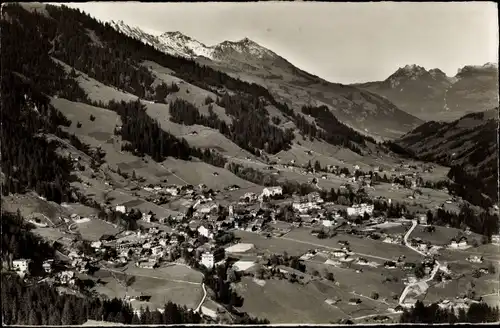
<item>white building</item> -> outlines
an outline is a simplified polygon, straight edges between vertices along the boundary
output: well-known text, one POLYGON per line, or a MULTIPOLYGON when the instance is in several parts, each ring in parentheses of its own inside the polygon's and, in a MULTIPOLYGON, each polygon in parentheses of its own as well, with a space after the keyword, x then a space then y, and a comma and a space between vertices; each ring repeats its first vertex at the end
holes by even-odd
POLYGON ((341 257, 346 257, 346 253, 343 251, 334 251, 333 253, 334 257, 340 258, 341 257))
POLYGON ((458 240, 452 239, 450 246, 452 248, 462 248, 467 247, 467 240, 463 237, 458 240))
POLYGON ((152 215, 150 214, 142 213, 142 220, 148 223, 152 222, 151 221, 152 215))
POLYGON ((498 244, 496 245, 500 244, 500 235, 492 235, 491 238, 491 240, 493 244, 498 244))
POLYGON ((100 241, 96 241, 91 243, 91 247, 95 249, 100 249, 102 246, 102 242, 100 241))
POLYGON ((214 266, 214 256, 212 253, 206 252, 202 254, 201 263, 202 264, 206 267, 210 269, 211 268, 214 266))
POLYGON ((351 207, 347 208, 347 212, 348 216, 363 215, 366 213, 370 215, 372 215, 374 209, 374 205, 362 204, 358 205, 354 205, 351 207))
POLYGON ((211 233, 209 229, 205 228, 204 226, 200 226, 198 229, 198 233, 203 236, 210 239, 213 238, 213 233, 211 233))
POLYGON ((483 262, 483 258, 482 256, 478 256, 474 255, 473 257, 472 255, 467 258, 467 259, 469 262, 476 263, 481 263, 483 262))
POLYGON ((214 203, 212 204, 208 204, 200 206, 196 208, 197 212, 201 213, 206 214, 210 213, 212 210, 218 208, 218 205, 214 203))
POLYGON ((327 227, 331 227, 334 223, 334 221, 330 220, 323 220, 322 222, 323 226, 327 227))
POLYGON ((272 187, 264 188, 261 195, 260 194, 259 199, 261 199, 264 197, 269 197, 277 195, 282 195, 282 193, 283 191, 281 186, 275 186, 277 187, 272 187))
POLYGON ((23 276, 27 273, 29 273, 29 265, 31 261, 30 259, 18 259, 13 261, 13 267, 16 272, 21 276, 23 276))
POLYGON ((177 196, 179 192, 179 189, 175 187, 168 187, 164 189, 166 193, 167 193, 173 196, 177 196))
POLYGON ((115 207, 115 211, 117 212, 126 213, 126 207, 122 205, 118 205, 115 207))
POLYGON ((303 203, 293 203, 292 206, 294 209, 302 213, 309 211, 307 210, 316 209, 321 209, 321 207, 316 204, 312 202, 307 202, 303 203))

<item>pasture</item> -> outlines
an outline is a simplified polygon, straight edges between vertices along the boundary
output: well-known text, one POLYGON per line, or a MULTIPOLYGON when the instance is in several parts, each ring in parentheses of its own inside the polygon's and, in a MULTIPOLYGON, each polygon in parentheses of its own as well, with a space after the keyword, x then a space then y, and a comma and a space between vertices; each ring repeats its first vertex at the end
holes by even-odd
MULTIPOLYGON (((413 238, 421 238, 423 241, 432 243, 434 245, 442 245, 440 246, 450 245, 451 239, 456 237, 460 234, 465 235, 463 231, 459 229, 453 228, 449 228, 441 226, 434 226, 436 231, 430 232, 426 232, 424 226, 419 225, 415 228, 410 237, 413 238)), ((470 245, 474 239, 479 245, 481 242, 482 236, 474 233, 469 234, 471 235, 466 235, 468 243, 470 245)))
POLYGON ((365 257, 369 260, 376 259, 384 261, 397 259, 401 255, 405 255, 408 261, 416 261, 421 260, 422 256, 403 245, 383 243, 381 240, 374 240, 366 238, 361 238, 346 234, 339 234, 333 238, 323 239, 319 239, 310 233, 312 229, 303 227, 301 228, 295 229, 286 235, 285 239, 299 243, 311 244, 311 248, 323 247, 333 249, 340 249, 342 246, 338 244, 339 241, 344 240, 348 241, 352 251, 361 256, 365 257))
POLYGON ((296 284, 292 284, 285 280, 266 280, 265 286, 261 286, 248 277, 244 277, 240 283, 236 284, 235 289, 244 299, 242 310, 255 317, 266 318, 273 324, 286 323, 329 323, 336 320, 347 317, 342 311, 325 303, 327 297, 316 290, 309 285, 303 286, 296 284))
POLYGON ((365 266, 361 267, 353 264, 350 268, 341 268, 316 262, 305 261, 307 272, 311 273, 317 270, 322 278, 329 272, 333 274, 335 282, 339 284, 336 288, 339 288, 350 293, 353 292, 363 296, 363 300, 370 298, 372 293, 375 292, 379 294, 379 303, 385 298, 388 304, 382 304, 387 307, 389 303, 393 307, 397 305, 397 300, 393 300, 392 297, 395 294, 400 295, 405 286, 401 280, 406 274, 400 270, 395 269, 391 270, 382 267, 376 268, 372 268, 365 266), (398 281, 383 282, 388 277, 398 281), (362 273, 356 273, 355 268, 362 268, 362 273))
POLYGON ((87 222, 76 224, 76 230, 81 233, 83 239, 92 241, 96 241, 100 239, 104 234, 114 235, 120 232, 120 228, 112 224, 99 219, 94 219, 87 222))
POLYGON ((195 308, 199 303, 203 295, 203 291, 200 284, 188 284, 183 282, 153 277, 148 277, 147 274, 141 275, 134 275, 127 272, 127 278, 134 277, 132 283, 128 287, 121 281, 115 279, 118 275, 113 276, 111 273, 104 270, 101 270, 94 274, 106 283, 103 285, 99 285, 95 288, 96 292, 101 293, 111 298, 122 298, 127 295, 136 297, 142 295, 151 297, 147 302, 137 300, 130 302, 135 309, 142 307, 144 308, 148 306, 150 309, 163 308, 164 304, 171 301, 180 305, 184 305, 190 308, 195 308))
POLYGON ((236 230, 234 233, 236 237, 240 238, 240 242, 245 243, 249 243, 254 244, 256 253, 273 254, 281 254, 285 252, 292 256, 300 256, 305 253, 310 249, 314 249, 314 246, 309 245, 279 238, 267 238, 258 234, 250 232, 240 230, 236 230))

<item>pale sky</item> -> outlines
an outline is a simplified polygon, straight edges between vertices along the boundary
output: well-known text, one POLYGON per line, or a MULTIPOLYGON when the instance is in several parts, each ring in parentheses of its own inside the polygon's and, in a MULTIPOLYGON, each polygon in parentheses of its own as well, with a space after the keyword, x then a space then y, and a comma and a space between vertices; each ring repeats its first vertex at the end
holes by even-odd
POLYGON ((428 69, 439 68, 450 76, 455 76, 457 69, 467 65, 481 65, 487 62, 498 62, 498 22, 496 2, 412 3, 390 2, 354 3, 274 2, 242 3, 186 3, 88 2, 65 4, 72 7, 77 7, 102 21, 123 20, 126 24, 139 27, 148 33, 159 34, 169 31, 178 31, 210 46, 226 40, 239 40, 246 37, 275 52, 299 68, 333 82, 349 83, 384 80, 398 68, 407 64, 417 64, 428 69))

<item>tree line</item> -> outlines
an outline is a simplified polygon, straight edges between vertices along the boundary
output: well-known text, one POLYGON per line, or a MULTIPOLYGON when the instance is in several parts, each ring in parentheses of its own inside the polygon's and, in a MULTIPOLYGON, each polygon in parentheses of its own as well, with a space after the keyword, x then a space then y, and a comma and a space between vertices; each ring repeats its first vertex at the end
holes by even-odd
POLYGON ((445 323, 451 324, 456 323, 476 323, 497 322, 499 319, 499 312, 498 307, 491 307, 484 303, 472 303, 468 309, 459 309, 457 314, 453 309, 441 309, 438 304, 434 303, 425 307, 422 301, 418 300, 413 308, 409 309, 404 309, 399 320, 400 323, 422 323, 426 324, 445 323))
POLYGON ((59 293, 56 288, 45 283, 27 285, 15 274, 1 273, 1 280, 2 318, 4 324, 11 325, 80 325, 89 320, 104 321, 128 324, 181 324, 186 323, 195 324, 203 321, 199 314, 171 302, 165 304, 163 313, 157 310, 151 311, 147 309, 139 316, 135 314, 131 306, 123 301, 115 298, 110 300, 102 300, 98 298, 82 297, 64 293, 59 293))

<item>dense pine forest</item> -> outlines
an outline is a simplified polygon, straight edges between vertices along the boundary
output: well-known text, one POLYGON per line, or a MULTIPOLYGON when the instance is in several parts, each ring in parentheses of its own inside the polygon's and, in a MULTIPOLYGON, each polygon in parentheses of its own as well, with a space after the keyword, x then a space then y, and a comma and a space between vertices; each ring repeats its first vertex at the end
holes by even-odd
POLYGON ((340 145, 350 149, 360 154, 360 149, 355 144, 355 143, 362 146, 366 146, 366 141, 369 141, 375 144, 376 142, 372 138, 364 136, 343 124, 332 114, 328 107, 324 106, 315 107, 311 106, 302 106, 302 113, 315 118, 319 126, 322 130, 317 131, 317 137, 324 140, 329 143, 335 145, 340 145))
POLYGON ((7 274, 1 273, 1 287, 2 313, 3 323, 9 325, 81 325, 90 319, 100 321, 105 321, 129 324, 194 324, 203 322, 199 314, 170 302, 165 304, 164 312, 146 310, 140 317, 135 315, 131 306, 118 299, 106 300, 100 300, 99 298, 83 297, 58 292, 55 288, 47 284, 26 285, 16 274, 7 274))
POLYGON ((56 152, 58 145, 57 141, 47 141, 43 133, 57 134, 60 130, 58 125, 67 126, 71 123, 51 106, 48 99, 34 89, 31 83, 25 81, 13 73, 5 70, 2 75, 1 88, 2 123, 1 136, 2 152, 1 161, 4 177, 2 190, 4 195, 17 192, 23 192, 31 188, 51 200, 58 202, 70 200, 70 182, 77 178, 71 175, 72 165, 70 159, 59 156, 56 152))
POLYGON ((41 238, 30 232, 34 227, 23 219, 19 213, 14 214, 2 211, 1 215, 2 247, 2 261, 10 268, 13 259, 24 258, 32 260, 30 267, 30 271, 34 274, 38 274, 42 272, 42 266, 43 260, 54 258, 55 249, 41 238))
POLYGON ((264 106, 263 102, 258 100, 246 100, 242 97, 232 97, 226 94, 216 101, 219 106, 224 107, 228 116, 233 117, 233 123, 228 125, 216 116, 209 104, 209 116, 200 115, 199 111, 193 104, 181 99, 177 99, 170 103, 169 109, 171 116, 170 120, 173 122, 186 125, 192 125, 196 124, 205 126, 216 129, 239 146, 255 155, 260 155, 260 148, 268 153, 274 154, 282 150, 288 150, 294 137, 293 133, 291 129, 284 131, 272 125, 270 122, 268 113, 264 106))
POLYGON ((404 309, 399 322, 402 323, 411 323, 434 324, 447 323, 451 324, 458 323, 474 323, 497 322, 499 317, 499 312, 498 307, 493 308, 483 303, 472 303, 468 310, 460 309, 457 314, 452 310, 442 309, 436 304, 432 304, 426 307, 421 301, 417 301, 414 307, 410 310, 404 309))

